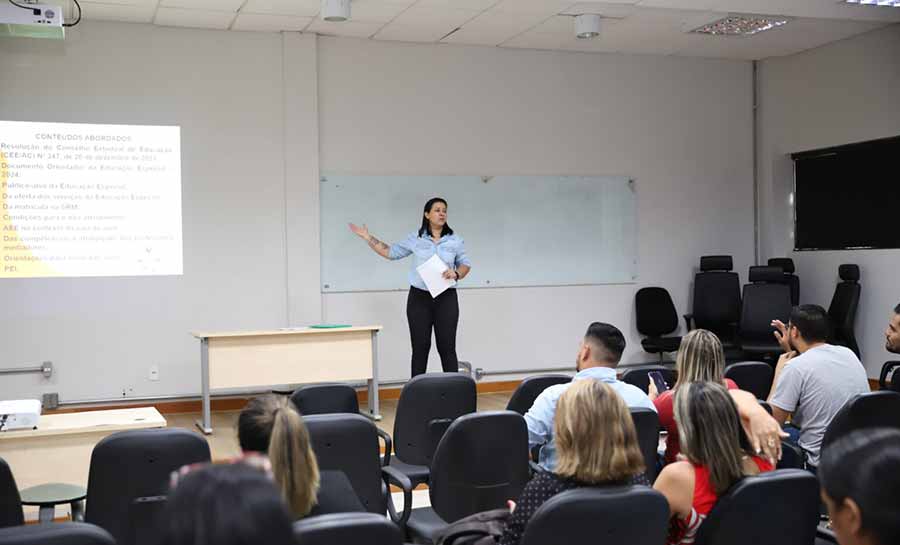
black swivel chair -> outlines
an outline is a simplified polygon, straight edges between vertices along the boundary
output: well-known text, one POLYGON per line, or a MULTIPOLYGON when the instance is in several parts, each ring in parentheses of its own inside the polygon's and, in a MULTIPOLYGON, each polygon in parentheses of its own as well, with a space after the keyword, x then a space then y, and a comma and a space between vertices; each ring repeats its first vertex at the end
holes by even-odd
POLYGON ((767 263, 768 266, 773 266, 781 268, 783 272, 782 282, 789 286, 790 290, 792 307, 799 305, 799 299, 800 287, 799 278, 795 273, 795 266, 792 258, 770 258, 767 263))
POLYGON ((659 363, 663 363, 664 353, 677 351, 680 345, 681 336, 668 336, 678 329, 678 316, 673 302, 670 295, 666 289, 661 287, 646 287, 638 290, 635 296, 636 325, 638 332, 646 337, 641 342, 643 348, 646 352, 659 355, 659 363))
POLYGON ((406 475, 413 487, 429 481, 429 469, 435 449, 443 434, 453 421, 460 416, 475 412, 477 401, 476 384, 471 377, 457 373, 428 373, 414 377, 403 386, 398 403, 393 432, 394 455, 384 457, 383 465, 389 466, 406 475))
POLYGON ((572 376, 561 374, 545 374, 527 377, 521 382, 513 393, 505 409, 510 410, 518 413, 524 415, 532 406, 537 397, 549 386, 571 382, 572 376))
POLYGON ((12 526, 18 526, 24 524, 24 518, 20 495, 14 477, 8 464, 0 457, 0 528, 12 526))
POLYGON ((900 392, 900 371, 896 370, 896 369, 900 368, 900 361, 888 361, 883 365, 879 380, 879 387, 883 390, 891 390, 900 392), (890 374, 890 379, 888 378, 890 374))
POLYGON ((355 389, 348 384, 334 383, 304 385, 298 388, 289 397, 301 415, 308 415, 334 413, 346 413, 359 414, 359 404, 355 389))
POLYGON ((876 427, 884 427, 900 429, 900 393, 891 391, 876 391, 857 395, 849 399, 842 409, 836 413, 826 430, 822 440, 821 448, 823 451, 837 440, 855 430, 876 427))
POLYGON ((654 366, 641 366, 630 368, 621 375, 621 381, 628 383, 639 388, 647 394, 650 380, 647 372, 656 371, 661 373, 665 381, 670 388, 674 387, 677 377, 677 372, 673 369, 661 366, 652 365, 654 366))
MULTIPOLYGON (((403 513, 390 513, 395 522, 405 527, 410 538, 417 543, 433 543, 437 535, 450 523, 477 512, 506 507, 507 500, 517 497, 529 479, 530 473, 528 461, 528 432, 523 416, 510 411, 490 411, 461 416, 450 425, 434 453, 429 488, 431 507, 413 509, 405 500, 403 513)), ((399 484, 408 495, 410 483, 394 480, 392 484, 399 484)))
POLYGON ((163 428, 162 429, 134 430, 115 433, 101 440, 93 449, 90 462, 87 491, 85 521, 103 528, 111 534, 118 545, 152 542, 155 526, 153 515, 161 504, 157 500, 168 493, 170 474, 184 465, 210 461, 209 445, 202 436, 183 429, 163 428))
POLYGON ((669 518, 669 507, 665 498, 658 492, 650 488, 641 486, 619 486, 613 487, 583 488, 565 491, 552 497, 538 508, 527 525, 520 545, 539 545, 562 544, 573 545, 588 544, 657 545, 665 543, 669 518))
POLYGON ((737 326, 741 316, 741 288, 738 274, 732 271, 733 267, 732 256, 701 256, 700 271, 694 276, 693 313, 684 315, 688 331, 697 328, 706 329, 716 334, 726 349, 726 357, 737 350, 737 326))
POLYGON ((694 544, 701 545, 810 545, 814 542, 819 516, 819 488, 817 478, 809 472, 797 469, 784 469, 745 478, 732 486, 727 493, 721 496, 699 529, 694 544))
POLYGON ((91 524, 76 522, 64 522, 62 523, 29 525, 0 529, 0 545, 116 545, 116 541, 106 530, 91 524))
POLYGON ((368 512, 382 514, 388 509, 389 496, 384 476, 390 474, 402 478, 401 474, 389 467, 382 467, 379 450, 379 436, 376 426, 370 419, 358 414, 334 413, 305 416, 304 421, 308 429, 313 450, 316 456, 320 470, 334 470, 343 472, 350 482, 360 501, 368 512))
POLYGON ((643 408, 631 408, 631 414, 636 430, 638 442, 645 462, 645 474, 648 480, 653 483, 657 475, 657 465, 660 427, 658 414, 654 410, 643 408))
POLYGON ((741 318, 739 326, 739 337, 742 350, 749 355, 759 357, 772 357, 780 353, 781 349, 773 335, 774 329, 771 325, 772 321, 778 319, 787 324, 792 309, 790 297, 790 287, 782 283, 783 272, 779 267, 755 266, 750 268, 749 275, 750 284, 744 285, 741 318))
POLYGON ((854 327, 860 297, 861 287, 859 283, 860 273, 858 265, 852 264, 844 264, 839 266, 839 276, 842 281, 837 284, 828 311, 829 320, 833 329, 833 342, 851 349, 857 356, 861 358, 859 347, 855 337, 854 327))
POLYGON ((751 362, 734 363, 726 366, 724 375, 726 379, 730 379, 736 383, 740 389, 750 392, 758 399, 764 400, 768 398, 772 386, 774 371, 770 364, 763 362, 751 362))
POLYGON ((402 545, 402 537, 400 529, 382 514, 368 513, 334 513, 305 518, 294 523, 293 528, 296 545, 358 545, 362 544, 371 545, 402 545))

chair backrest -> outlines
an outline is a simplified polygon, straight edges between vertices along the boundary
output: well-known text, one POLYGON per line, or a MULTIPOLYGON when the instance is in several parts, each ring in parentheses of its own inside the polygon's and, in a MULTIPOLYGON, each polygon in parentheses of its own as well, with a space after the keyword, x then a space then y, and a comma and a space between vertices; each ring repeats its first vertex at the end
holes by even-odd
POLYGON ((531 408, 536 398, 549 386, 571 382, 572 376, 561 374, 546 374, 527 377, 521 382, 513 393, 505 409, 510 410, 523 415, 531 408))
POLYGON ((302 415, 309 415, 333 413, 346 413, 359 414, 359 405, 356 390, 349 384, 329 383, 327 384, 316 384, 301 386, 292 393, 291 400, 302 415))
POLYGON ((528 431, 523 415, 510 411, 488 411, 460 416, 449 427, 437 447, 431 467, 429 490, 432 507, 439 516, 449 523, 478 512, 507 506, 505 501, 517 497, 529 479, 528 450, 528 431))
POLYGON ((649 337, 660 337, 674 332, 678 327, 678 316, 674 304, 668 291, 661 287, 644 287, 637 291, 635 297, 636 326, 639 333, 649 337))
POLYGON ((393 445, 396 457, 409 464, 430 465, 435 448, 440 438, 440 432, 436 436, 434 421, 451 421, 463 415, 475 412, 477 399, 475 382, 470 376, 457 373, 429 373, 415 376, 403 386, 398 402, 393 435, 393 445))
POLYGON ((659 443, 659 432, 660 428, 659 419, 657 412, 647 408, 631 408, 630 412, 636 429, 638 442, 645 462, 645 475, 651 483, 655 480, 657 473, 656 465, 657 463, 657 454, 659 443))
POLYGON ((588 544, 657 545, 665 543, 669 518, 669 507, 667 501, 659 492, 644 486, 614 486, 610 487, 588 487, 565 491, 552 497, 538 508, 526 526, 520 545, 566 544, 571 545, 588 544))
POLYGON ((741 319, 739 329, 742 338, 749 339, 772 341, 774 343, 772 320, 778 319, 787 324, 792 307, 790 297, 790 289, 787 285, 780 283, 783 274, 780 268, 763 266, 750 267, 749 278, 751 283, 744 286, 741 319))
POLYGON ((692 313, 694 322, 697 328, 707 329, 721 336, 726 335, 733 336, 733 327, 729 324, 735 324, 740 320, 741 312, 741 288, 738 273, 732 272, 733 264, 731 256, 702 256, 700 266, 700 272, 695 275, 692 313))
POLYGON ((751 361, 730 364, 725 369, 724 377, 734 381, 740 389, 750 392, 758 399, 767 400, 772 384, 774 371, 771 365, 765 362, 751 361))
POLYGON ((821 450, 825 449, 831 444, 842 437, 857 429, 876 427, 886 427, 900 429, 900 392, 883 390, 856 395, 849 399, 843 407, 837 412, 828 425, 822 440, 821 450))
POLYGON ((24 524, 24 518, 21 501, 16 482, 9 466, 1 457, 0 459, 0 528, 11 526, 16 526, 24 524))
POLYGON ((792 545, 813 544, 819 517, 819 488, 817 479, 812 473, 797 469, 782 469, 742 479, 720 498, 698 530, 695 545, 792 545))
POLYGON ((358 414, 323 414, 303 417, 308 429, 312 445, 320 470, 340 470, 346 475, 363 506, 370 512, 384 514, 387 508, 386 497, 381 476, 380 445, 375 424, 367 418, 358 414))
POLYGON ((795 273, 795 266, 792 258, 770 258, 767 263, 768 266, 773 266, 781 268, 783 272, 782 282, 789 286, 790 290, 792 307, 799 305, 799 293, 800 287, 799 278, 795 273))
POLYGON ((0 545, 116 545, 116 541, 106 530, 91 524, 76 522, 63 522, 50 524, 28 525, 0 529, 0 545))
POLYGON ((880 390, 891 390, 900 392, 900 361, 889 361, 884 363, 880 374, 879 383, 880 390))
POLYGON ((829 319, 833 328, 835 341, 839 344, 846 345, 859 355, 859 350, 855 338, 854 327, 861 291, 861 287, 859 283, 860 273, 858 265, 852 264, 844 264, 839 266, 839 276, 841 280, 836 286, 828 311, 829 319))
MULTIPOLYGON (((93 449, 90 462, 87 491, 85 521, 102 527, 110 533, 119 545, 131 545, 136 534, 144 534, 143 530, 135 527, 136 521, 133 516, 135 499, 144 497, 163 496, 168 493, 170 474, 184 465, 210 461, 209 445, 202 436, 187 430, 175 428, 133 430, 114 433, 101 440, 93 449)), ((152 526, 145 531, 153 533, 152 526)))
POLYGON ((649 378, 648 373, 651 371, 656 371, 661 373, 665 381, 670 388, 674 387, 677 377, 677 372, 673 369, 668 368, 664 366, 651 366, 647 365, 629 369, 624 372, 621 377, 622 381, 635 386, 647 393, 649 388, 649 378))
POLYGON ((310 517, 296 521, 293 526, 295 541, 296 545, 357 545, 365 543, 367 545, 402 545, 402 535, 398 526, 382 514, 368 513, 335 513, 310 517))

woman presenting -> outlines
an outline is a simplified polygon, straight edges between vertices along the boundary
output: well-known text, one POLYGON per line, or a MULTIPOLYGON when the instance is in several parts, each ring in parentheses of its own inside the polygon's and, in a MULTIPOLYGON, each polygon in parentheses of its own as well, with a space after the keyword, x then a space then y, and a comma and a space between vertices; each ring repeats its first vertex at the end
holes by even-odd
POLYGON ((407 314, 412 348, 411 373, 413 377, 426 372, 433 328, 444 372, 458 372, 458 361, 456 351, 456 335, 459 313, 456 289, 448 289, 433 299, 416 268, 436 254, 449 268, 442 274, 446 279, 461 280, 469 273, 471 265, 465 253, 464 242, 447 224, 447 202, 441 198, 432 198, 424 205, 424 214, 420 229, 410 234, 402 241, 389 245, 370 235, 366 226, 349 225, 352 232, 366 241, 372 250, 386 259, 395 260, 414 255, 414 262, 409 274, 410 288, 407 301, 407 314))

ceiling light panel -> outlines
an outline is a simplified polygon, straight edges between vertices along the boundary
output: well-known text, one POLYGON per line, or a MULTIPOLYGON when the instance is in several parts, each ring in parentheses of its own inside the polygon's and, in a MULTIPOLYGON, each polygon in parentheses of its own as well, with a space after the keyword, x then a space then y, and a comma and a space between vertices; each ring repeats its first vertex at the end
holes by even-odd
POLYGON ((692 33, 706 34, 718 36, 749 36, 787 24, 789 19, 783 17, 771 16, 743 15, 730 15, 699 27, 692 30, 692 33))

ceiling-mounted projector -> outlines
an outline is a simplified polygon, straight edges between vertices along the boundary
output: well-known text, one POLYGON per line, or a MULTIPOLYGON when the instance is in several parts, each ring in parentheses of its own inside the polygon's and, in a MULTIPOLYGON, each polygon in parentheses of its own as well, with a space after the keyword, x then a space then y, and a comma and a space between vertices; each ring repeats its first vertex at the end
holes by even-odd
POLYGON ((27 9, 12 4, 4 0, 0 0, 0 37, 23 37, 57 39, 64 39, 65 35, 62 8, 58 6, 39 4, 24 4, 20 1, 27 9))

